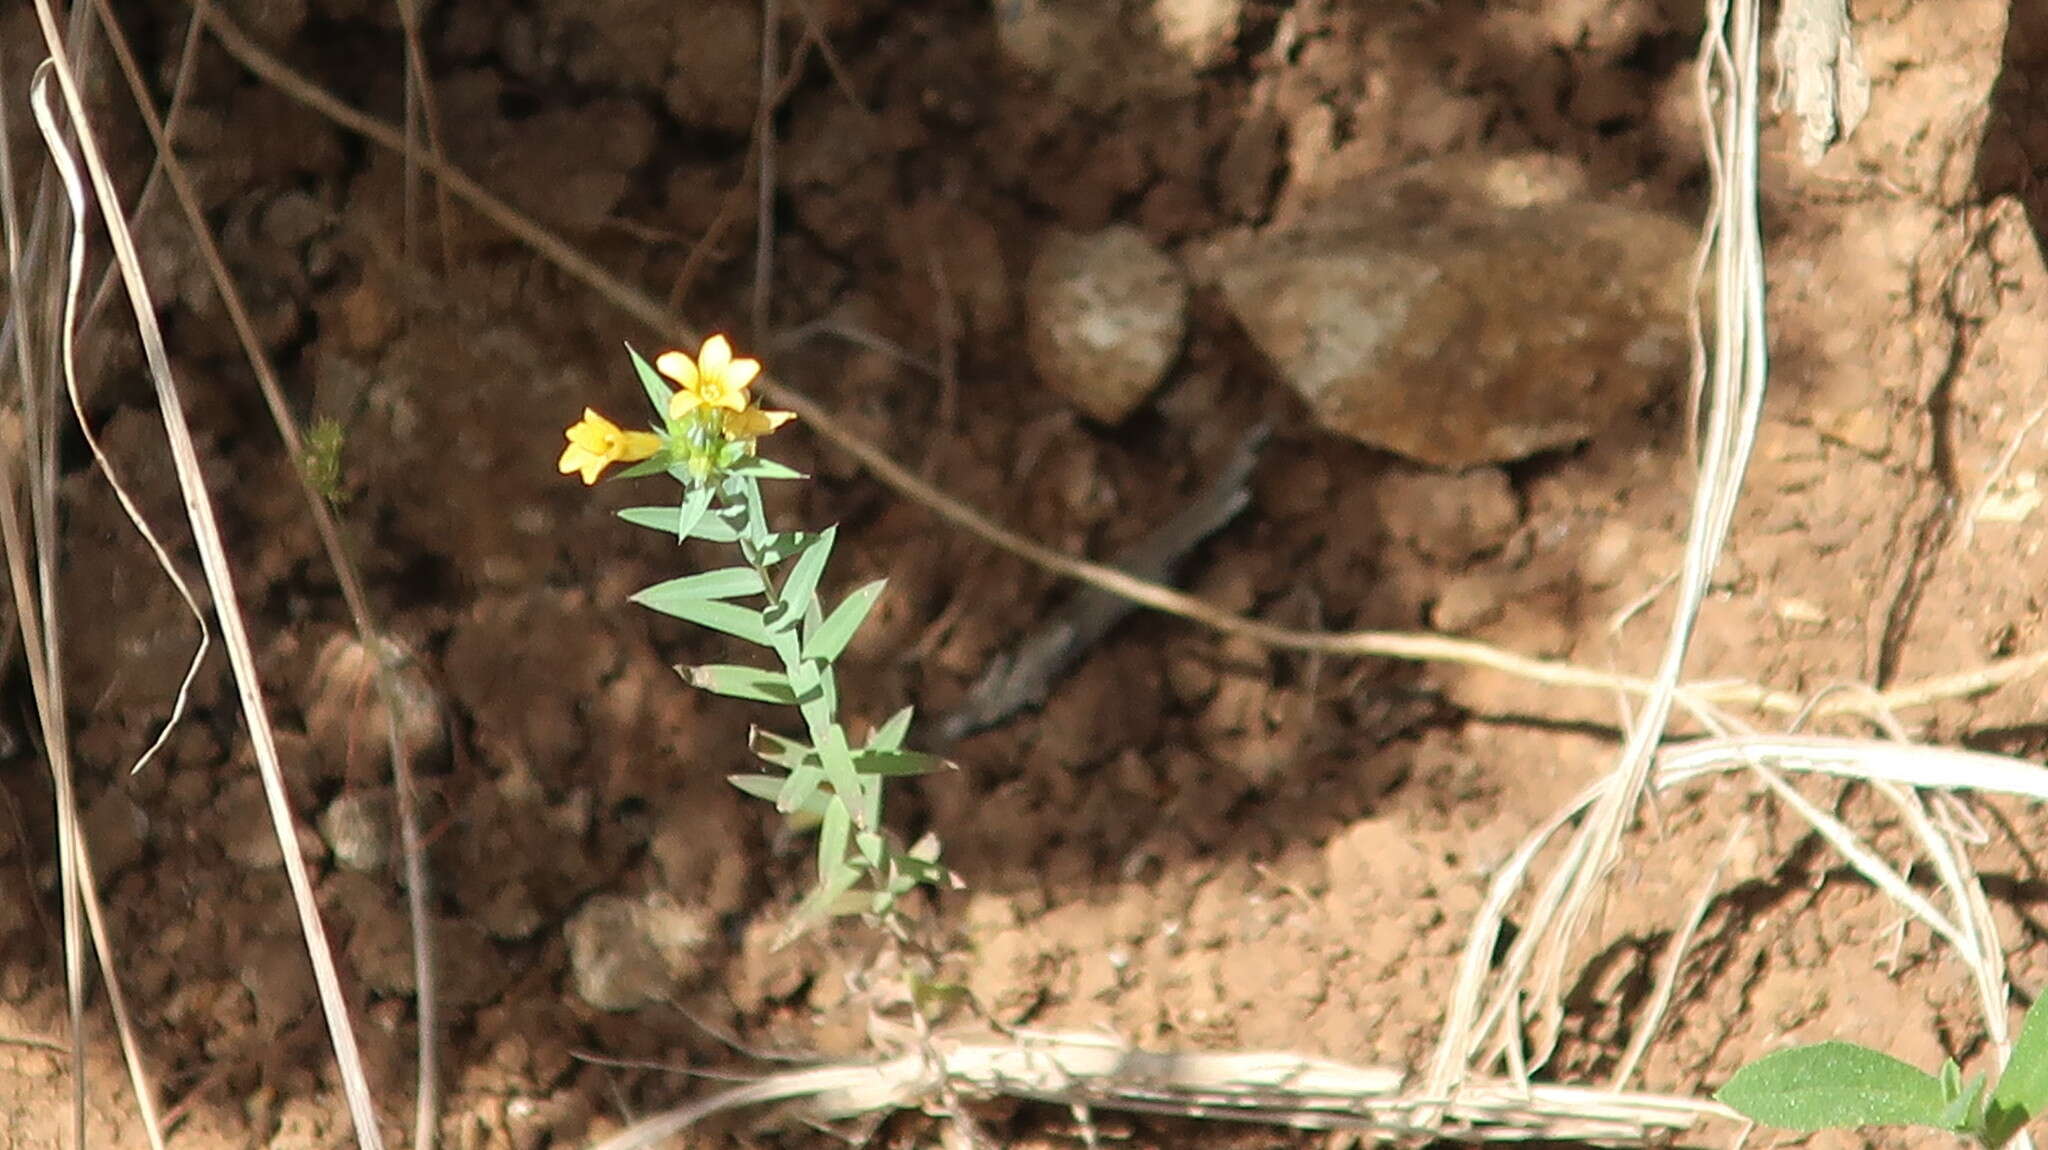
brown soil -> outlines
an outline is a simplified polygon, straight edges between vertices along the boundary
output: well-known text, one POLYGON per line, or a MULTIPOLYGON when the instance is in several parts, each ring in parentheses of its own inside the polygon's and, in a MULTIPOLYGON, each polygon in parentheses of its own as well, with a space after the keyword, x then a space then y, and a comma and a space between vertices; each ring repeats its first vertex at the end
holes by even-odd
MULTIPOLYGON (((1132 222, 1167 249, 1267 217, 1294 185, 1454 153, 1544 151, 1583 164, 1601 194, 1696 217, 1707 188, 1690 72, 1701 6, 1669 0, 1460 0, 1403 6, 1258 0, 1185 90, 1064 91, 1003 61, 996 35, 1009 3, 810 0, 780 38, 801 60, 780 115, 773 308, 779 331, 827 320, 882 336, 915 363, 814 333, 763 352, 773 369, 955 495, 1048 544, 1104 556, 1172 510, 1247 422, 1274 411, 1289 421, 1258 474, 1253 509, 1199 555, 1190 585, 1219 604, 1297 626, 1452 630, 1524 653, 1641 671, 1653 666, 1663 612, 1609 625, 1677 566, 1691 489, 1680 396, 1667 395, 1580 449, 1498 469, 1443 476, 1315 431, 1214 301, 1198 298, 1187 348, 1163 392, 1121 428, 1093 425, 1036 382, 1026 355, 1020 287, 1044 231, 1132 222)), ((722 779, 742 765, 748 709, 688 693, 668 668, 724 649, 626 604, 630 591, 703 560, 617 523, 628 484, 589 491, 553 472, 562 429, 586 403, 626 416, 638 399, 618 344, 647 335, 478 218, 425 208, 424 265, 404 258, 403 165, 274 93, 209 45, 187 110, 186 154, 298 412, 343 425, 343 515, 372 594, 446 723, 416 715, 441 916, 447 1146, 574 1146, 703 1086, 650 1063, 745 1074, 751 1051, 860 1051, 867 1005, 846 983, 873 941, 849 929, 773 954, 767 945, 810 879, 808 856, 722 779), (704 969, 662 1005, 608 1014, 574 994, 563 924, 594 896, 657 892, 717 924, 704 969)), ((1145 1046, 1285 1049, 1411 1068, 1430 1054, 1458 950, 1494 866, 1614 756, 1615 703, 1478 671, 1305 660, 1146 617, 1122 627, 1034 715, 951 748, 961 772, 899 789, 897 829, 938 831, 969 890, 928 907, 960 947, 956 973, 1000 1022, 1113 1031, 1145 1046)), ((1747 495, 1690 670, 1800 691, 1954 671, 2046 644, 2038 568, 2048 520, 2028 499, 2048 460, 2038 427, 2048 349, 2048 24, 2026 0, 1855 5, 1875 87, 1869 120, 1816 170, 1800 164, 1791 125, 1770 126, 1765 181, 1776 373, 1747 495)), ((68 476, 67 638, 89 830, 129 993, 186 1147, 339 1145, 348 1134, 232 692, 215 669, 163 760, 125 772, 165 716, 193 638, 188 618, 95 473, 68 476)), ((754 191, 748 153, 760 39, 756 4, 444 0, 426 16, 427 59, 451 158, 599 261, 749 348, 754 191)), ((1766 814, 1743 842, 1640 1084, 1694 1095, 1788 1038, 1870 1040, 1920 1064, 1984 1053, 1961 967, 1789 818, 1766 814)), ((150 225, 165 317, 224 514, 307 828, 342 801, 386 801, 381 722, 337 590, 205 275, 164 211, 150 225)), ((815 473, 787 514, 844 525, 835 580, 891 579, 878 620, 849 656, 856 714, 945 710, 1062 590, 1043 574, 903 502, 801 431, 777 442, 782 459, 815 473)), ((1554 1077, 1597 1082, 1613 1067, 1672 932, 1755 794, 1734 780, 1671 798, 1634 845, 1571 1007, 1554 1077)), ((61 1038, 64 1012, 46 771, 14 719, 0 857, 0 1035, 61 1038)), ((409 1122, 413 1001, 401 889, 392 869, 352 870, 308 831, 377 1092, 394 1134, 409 1122)), ((357 106, 397 119, 403 46, 391 5, 360 0, 230 4, 258 37, 357 106)), ((1985 803, 1994 834, 1980 857, 2023 991, 2048 975, 2035 842, 2048 816, 1985 803)), ((153 404, 126 344, 87 402, 158 525, 182 522, 153 404)), ((2048 745, 2037 687, 2025 686, 1907 716, 1928 739, 2034 755, 2048 745)), ((57 1145, 69 1089, 58 1054, 0 1044, 0 1126, 15 1146, 57 1145)), ((135 1143, 135 1118, 104 1014, 96 1014, 91 1116, 106 1145, 135 1143)), ((167 75, 186 9, 130 4, 141 49, 167 75)), ((1069 1144, 1069 1115, 1026 1107, 990 1119, 1018 1145, 1069 1144)), ((1206 1127, 1104 1117, 1104 1136, 1150 1147, 1225 1137, 1206 1127)), ((10 83, 28 74, 37 33, 24 5, 0 18, 10 83)), ((824 1144, 814 1132, 728 1127, 700 1144, 824 1144)), ((148 157, 137 126, 109 129, 132 190, 148 157)))

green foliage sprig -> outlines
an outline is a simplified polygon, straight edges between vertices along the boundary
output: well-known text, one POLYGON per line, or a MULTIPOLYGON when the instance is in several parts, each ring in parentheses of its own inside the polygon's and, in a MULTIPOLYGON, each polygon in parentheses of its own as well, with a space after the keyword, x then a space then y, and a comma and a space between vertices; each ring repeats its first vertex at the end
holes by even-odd
POLYGON ((1987 1098, 1985 1076, 1980 1073, 1965 1081, 1952 1058, 1933 1075, 1880 1051, 1847 1042, 1833 1041, 1776 1052, 1743 1067, 1714 1097, 1760 1125, 1803 1131, 1870 1126, 1921 1126, 1944 1130, 1991 1150, 2004 1146, 2048 1105, 2048 1014, 2038 999, 2027 1015, 2009 1059, 1987 1098))
POLYGON ((919 885, 954 886, 958 881, 939 861, 939 841, 929 834, 908 848, 898 847, 882 829, 884 786, 893 778, 929 773, 947 764, 932 755, 904 748, 913 713, 907 706, 857 742, 840 718, 836 664, 885 589, 881 579, 859 587, 828 608, 819 591, 837 539, 836 526, 817 532, 771 528, 760 484, 806 477, 756 453, 757 442, 792 417, 755 407, 748 390, 760 364, 734 357, 723 336, 713 336, 694 359, 680 352, 666 352, 652 364, 631 351, 634 368, 661 421, 651 432, 624 431, 592 410, 570 429, 559 470, 581 473, 588 484, 613 463, 633 464, 621 477, 667 474, 683 488, 677 504, 634 507, 619 513, 629 523, 675 537, 734 546, 738 564, 658 582, 631 597, 643 607, 753 644, 772 655, 778 669, 718 663, 676 668, 690 685, 726 697, 795 708, 802 723, 802 739, 755 729, 749 749, 769 771, 729 776, 738 789, 771 803, 796 827, 817 835, 818 883, 791 924, 791 935, 831 915, 866 914, 893 921, 901 897, 919 885))

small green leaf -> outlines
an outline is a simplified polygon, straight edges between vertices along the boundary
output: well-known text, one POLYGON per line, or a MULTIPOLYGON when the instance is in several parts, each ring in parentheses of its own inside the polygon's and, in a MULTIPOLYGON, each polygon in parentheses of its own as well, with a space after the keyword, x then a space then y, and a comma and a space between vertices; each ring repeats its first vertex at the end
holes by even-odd
POLYGON ((642 506, 622 509, 617 512, 618 517, 631 524, 644 527, 667 534, 676 534, 681 510, 679 506, 642 506))
POLYGON ((871 825, 862 807, 856 805, 868 790, 856 769, 843 727, 835 722, 825 725, 818 738, 817 747, 824 774, 841 802, 848 806, 857 827, 863 830, 869 829, 871 825))
POLYGON ((1945 1061, 1941 1082, 1948 1100, 1937 1121, 1931 1124, 1958 1133, 1978 1130, 1983 1127, 1983 1101, 1987 1078, 1981 1073, 1974 1075, 1965 1083, 1959 1080, 1960 1071, 1952 1059, 1945 1061))
POLYGON ((914 706, 904 706, 876 729, 867 741, 866 748, 872 750, 895 750, 900 748, 907 734, 914 716, 914 706))
POLYGON ((768 533, 760 545, 760 560, 764 566, 773 567, 793 556, 805 552, 819 537, 814 533, 799 531, 768 533))
POLYGON ((785 705, 794 705, 798 696, 782 673, 735 664, 706 664, 676 667, 677 672, 691 685, 713 693, 744 700, 785 705))
POLYGON ((794 470, 784 465, 762 457, 756 456, 737 463, 729 469, 729 473, 755 479, 780 480, 800 480, 810 478, 805 474, 794 470))
POLYGON ((1869 1125, 1937 1125, 1947 1102, 1939 1079, 1889 1055, 1847 1042, 1832 1041, 1773 1053, 1739 1070, 1714 1097, 1759 1124, 1801 1131, 1869 1125))
POLYGON ((818 844, 818 868, 821 875, 828 875, 847 866, 848 841, 851 831, 851 817, 845 802, 833 801, 828 804, 820 832, 818 844))
POLYGON ((682 514, 692 508, 688 502, 681 506, 655 506, 626 508, 617 513, 620 518, 634 525, 648 528, 677 537, 679 542, 693 537, 715 543, 733 543, 737 537, 733 529, 716 516, 706 516, 699 510, 699 518, 688 532, 681 531, 682 514))
POLYGON ((886 586, 886 580, 875 580, 848 594, 823 622, 810 629, 804 644, 804 657, 828 663, 836 660, 843 652, 878 600, 886 586))
POLYGON ((656 610, 662 609, 657 603, 672 600, 723 600, 761 593, 764 584, 756 570, 744 567, 729 567, 668 580, 642 590, 633 599, 656 610))
POLYGON ((885 843, 883 836, 876 832, 866 831, 854 836, 855 845, 861 856, 871 868, 879 868, 883 863, 885 843))
POLYGON ((634 600, 664 614, 762 646, 770 645, 772 638, 762 621, 758 611, 721 601, 679 598, 648 602, 635 595, 634 600))
POLYGON ((798 555, 789 575, 777 595, 778 600, 785 603, 805 604, 809 602, 819 584, 836 542, 836 525, 814 536, 812 544, 798 555))
POLYGON ((818 760, 814 750, 808 745, 755 727, 750 736, 750 751, 764 761, 788 771, 793 771, 805 766, 817 767, 818 760))
POLYGON ((790 772, 775 800, 778 811, 787 814, 806 809, 813 799, 836 806, 842 804, 818 793, 825 778, 824 772, 820 769, 811 767, 800 767, 790 772))
MULTIPOLYGON (((761 775, 730 775, 727 780, 738 789, 751 796, 772 803, 778 799, 785 780, 773 776, 761 775)), ((814 791, 808 800, 798 809, 789 813, 792 818, 804 817, 822 820, 830 799, 822 793, 814 791)))
POLYGON ((782 585, 773 595, 773 603, 765 616, 771 631, 786 631, 800 622, 812 601, 830 555, 836 536, 836 525, 814 537, 813 543, 798 555, 782 585))
POLYGON ((673 461, 669 451, 663 450, 646 459, 630 465, 616 474, 614 479, 630 479, 659 474, 667 470, 673 461))
POLYGON ((1993 1148, 2001 1146, 2048 1108, 2048 1006, 2048 995, 2043 995, 2028 1010, 2008 1061, 2001 1073, 1988 1105, 1985 1140, 1993 1148))
POLYGON ((660 419, 667 425, 670 398, 674 393, 673 387, 638 351, 628 344, 627 349, 637 375, 645 393, 660 419))
POLYGON ((867 748, 854 752, 855 767, 863 775, 887 777, 908 777, 935 773, 942 770, 957 769, 957 765, 938 756, 921 752, 897 750, 881 750, 867 748))
POLYGON ((821 683, 822 672, 820 666, 816 663, 800 659, 791 665, 788 677, 793 690, 802 695, 808 696, 817 691, 821 683))

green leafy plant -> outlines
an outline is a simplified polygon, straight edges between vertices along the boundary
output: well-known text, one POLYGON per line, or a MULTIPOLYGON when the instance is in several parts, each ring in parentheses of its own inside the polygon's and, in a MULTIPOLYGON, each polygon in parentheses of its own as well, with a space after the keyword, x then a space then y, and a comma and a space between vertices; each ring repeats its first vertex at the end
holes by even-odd
POLYGON ((634 368, 660 420, 651 432, 625 431, 591 409, 570 429, 558 470, 592 483, 612 464, 631 464, 621 477, 666 474, 683 489, 676 504, 629 508, 619 514, 629 523, 672 536, 734 546, 737 564, 660 581, 631 597, 643 607, 750 643, 772 655, 774 667, 718 663, 676 668, 689 684, 718 695, 793 708, 801 724, 801 738, 755 729, 749 749, 768 770, 729 777, 741 791, 774 804, 793 826, 817 836, 818 883, 791 925, 792 934, 834 914, 867 914, 894 923, 899 899, 918 885, 951 886, 958 882, 939 862, 939 842, 930 835, 903 849, 883 831, 883 790, 889 779, 931 772, 947 765, 935 756, 904 748, 913 713, 906 707, 857 741, 840 719, 836 664, 885 589, 883 581, 868 582, 829 606, 820 593, 838 531, 777 530, 769 525, 761 483, 805 477, 757 454, 757 443, 793 416, 756 407, 748 389, 761 368, 755 360, 735 358, 724 336, 712 336, 695 358, 671 350, 650 363, 629 348, 634 368))
POLYGON ((1987 1097, 1985 1075, 1978 1074, 1965 1081, 1953 1059, 1932 1074, 1878 1051, 1852 1043, 1833 1041, 1776 1052, 1743 1067, 1714 1097, 1759 1124, 1801 1131, 1868 1126, 1923 1126, 1944 1130, 1993 1150, 2006 1144, 2048 1105, 2048 1015, 2039 999, 2027 1015, 2007 1063, 1987 1097))

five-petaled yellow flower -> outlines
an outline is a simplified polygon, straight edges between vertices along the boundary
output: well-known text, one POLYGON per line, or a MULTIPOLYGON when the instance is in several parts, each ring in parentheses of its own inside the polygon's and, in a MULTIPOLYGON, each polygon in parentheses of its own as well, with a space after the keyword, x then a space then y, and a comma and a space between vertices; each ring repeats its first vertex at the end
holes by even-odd
POLYGON ((624 430, 593 410, 586 407, 582 420, 566 430, 568 444, 558 461, 558 469, 564 475, 579 471, 585 485, 593 485, 605 469, 613 463, 642 461, 652 456, 661 448, 661 438, 653 433, 624 430))
POLYGON ((733 413, 745 412, 749 405, 748 389, 761 370, 760 362, 751 358, 734 358, 729 341, 722 335, 714 335, 706 340, 695 360, 682 351, 670 351, 658 356, 655 365, 658 371, 677 384, 680 390, 670 399, 669 413, 671 420, 679 420, 700 407, 722 408, 733 413))

